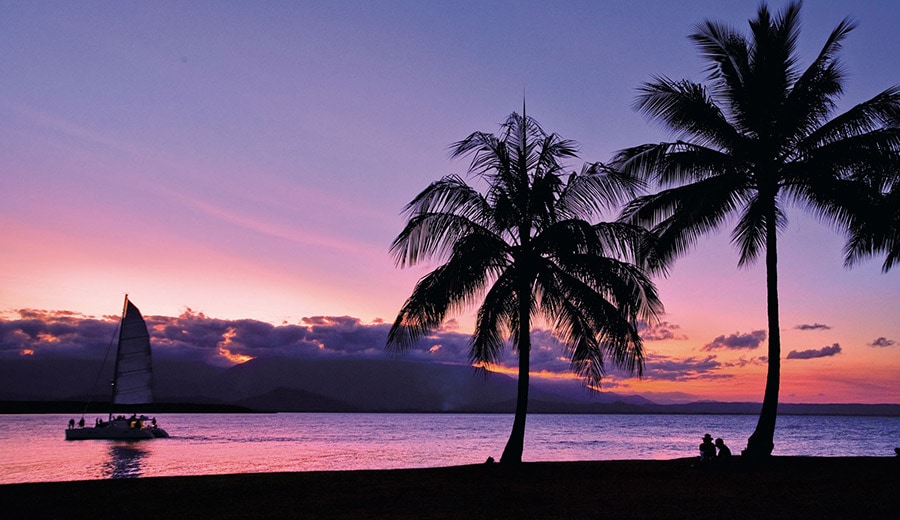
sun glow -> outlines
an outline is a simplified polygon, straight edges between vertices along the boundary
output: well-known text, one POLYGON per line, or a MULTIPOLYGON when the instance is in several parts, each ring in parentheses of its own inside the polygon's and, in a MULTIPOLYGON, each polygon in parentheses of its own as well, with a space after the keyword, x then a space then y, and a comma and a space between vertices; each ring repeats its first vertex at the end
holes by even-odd
MULTIPOLYGON (((556 379, 573 380, 581 377, 571 372, 555 372, 544 370, 538 371, 529 371, 530 376, 548 379, 556 379)), ((471 366, 478 368, 482 368, 490 372, 505 374, 514 376, 518 374, 518 368, 489 363, 476 363, 471 366)))
POLYGON ((222 335, 223 340, 219 342, 217 352, 219 356, 223 357, 229 361, 236 364, 242 364, 255 358, 245 354, 233 353, 229 348, 232 344, 232 340, 237 334, 235 327, 229 327, 222 335))
POLYGON ((225 348, 220 346, 217 351, 219 356, 223 357, 229 361, 236 364, 242 364, 255 358, 249 355, 232 353, 231 351, 225 348))

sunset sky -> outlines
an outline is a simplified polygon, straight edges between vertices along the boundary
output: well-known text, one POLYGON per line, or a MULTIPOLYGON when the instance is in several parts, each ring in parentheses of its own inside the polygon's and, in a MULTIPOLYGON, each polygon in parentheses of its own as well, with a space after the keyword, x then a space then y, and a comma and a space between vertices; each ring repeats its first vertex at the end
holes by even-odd
MULTIPOLYGON (((0 2, 0 320, 21 320, 23 309, 97 316, 117 314, 127 292, 146 315, 175 317, 201 314, 225 322, 249 319, 277 327, 317 322, 313 317, 346 317, 357 326, 382 331, 429 266, 395 269, 387 248, 404 224, 400 209, 430 182, 450 173, 464 174, 467 162, 448 160, 447 146, 476 130, 491 132, 527 98, 528 112, 547 129, 580 143, 582 161, 606 161, 621 148, 669 137, 630 108, 639 85, 657 75, 702 81, 703 65, 687 37, 704 18, 722 21, 745 30, 759 3, 747 0, 588 2, 312 1, 256 2, 0 2)), ((841 234, 794 210, 779 248, 783 402, 900 402, 900 271, 881 274, 881 257, 844 269, 841 234)), ((764 270, 761 264, 741 270, 725 229, 703 240, 658 283, 667 312, 663 324, 647 331, 648 368, 643 380, 612 376, 606 389, 669 399, 761 400, 764 388, 766 327, 764 270)), ((840 54, 848 73, 841 111, 900 82, 900 10, 893 0, 806 1, 799 47, 805 68, 835 26, 847 15, 859 21, 840 54)), ((252 357, 252 345, 235 342, 233 326, 209 346, 224 342, 252 357)), ((461 315, 453 333, 467 333, 472 316, 461 315)), ((787 2, 769 3, 778 12, 787 2)))

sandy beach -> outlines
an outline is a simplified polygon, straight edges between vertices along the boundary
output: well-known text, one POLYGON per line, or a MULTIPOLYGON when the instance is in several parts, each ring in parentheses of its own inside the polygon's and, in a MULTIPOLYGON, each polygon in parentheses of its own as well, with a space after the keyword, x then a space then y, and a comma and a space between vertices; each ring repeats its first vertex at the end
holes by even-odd
POLYGON ((4 511, 27 511, 30 518, 91 518, 121 514, 130 519, 153 518, 557 518, 736 518, 895 518, 900 510, 900 457, 773 457, 767 464, 750 468, 737 463, 728 468, 698 468, 693 458, 661 461, 621 461, 526 463, 514 470, 496 464, 401 470, 245 474, 1 485, 0 502, 4 511))

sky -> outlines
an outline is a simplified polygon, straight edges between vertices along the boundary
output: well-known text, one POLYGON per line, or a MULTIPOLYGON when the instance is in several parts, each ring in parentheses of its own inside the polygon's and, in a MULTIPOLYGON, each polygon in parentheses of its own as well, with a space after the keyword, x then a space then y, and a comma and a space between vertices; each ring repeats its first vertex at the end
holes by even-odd
MULTIPOLYGON (((435 265, 397 269, 387 249, 404 224, 402 207, 431 182, 449 173, 465 174, 467 163, 448 159, 448 145, 475 131, 496 132, 505 117, 523 107, 548 130, 580 143, 580 161, 608 161, 618 149, 671 137, 632 109, 637 87, 657 75, 703 81, 703 65, 687 36, 706 18, 745 30, 759 3, 754 1, 506 2, 502 1, 260 2, 0 2, 0 318, 10 331, 28 319, 52 320, 117 315, 125 293, 148 315, 203 318, 221 325, 208 345, 216 351, 227 340, 232 363, 254 356, 258 340, 233 345, 238 323, 270 329, 352 324, 363 331, 384 331, 418 280, 435 265)), ((883 274, 879 257, 845 269, 840 233, 793 209, 779 246, 783 402, 900 402, 899 271, 883 274)), ((726 228, 704 239, 657 282, 666 311, 661 323, 645 330, 647 369, 642 380, 612 373, 602 388, 664 399, 760 400, 764 389, 766 322, 763 265, 740 268, 726 228)), ((899 83, 900 11, 892 1, 806 1, 799 50, 804 66, 817 53, 830 31, 847 15, 859 22, 840 53, 848 75, 840 111, 899 83)), ((442 332, 458 339, 471 330, 472 313, 463 313, 442 332)), ((51 343, 31 337, 27 348, 8 335, 3 349, 38 351, 51 343)), ((551 337, 541 331, 549 358, 559 358, 551 337)), ((438 334, 421 349, 437 353, 438 334)), ((558 360, 546 374, 566 370, 558 360)), ((778 12, 786 2, 769 3, 778 12)))

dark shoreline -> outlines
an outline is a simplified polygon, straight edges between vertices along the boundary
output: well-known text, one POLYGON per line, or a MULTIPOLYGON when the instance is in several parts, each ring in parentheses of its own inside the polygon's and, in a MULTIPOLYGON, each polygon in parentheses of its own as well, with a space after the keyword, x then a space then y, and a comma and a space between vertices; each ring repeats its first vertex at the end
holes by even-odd
POLYGON ((516 469, 486 464, 422 469, 242 474, 0 485, 0 503, 5 511, 23 511, 33 518, 85 518, 120 514, 131 520, 145 518, 524 518, 724 518, 735 519, 786 518, 895 518, 900 508, 900 457, 772 457, 768 462, 750 467, 740 463, 739 456, 729 468, 697 468, 695 459, 526 463, 516 469))

